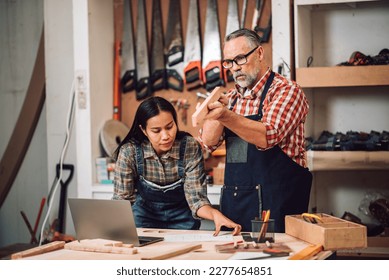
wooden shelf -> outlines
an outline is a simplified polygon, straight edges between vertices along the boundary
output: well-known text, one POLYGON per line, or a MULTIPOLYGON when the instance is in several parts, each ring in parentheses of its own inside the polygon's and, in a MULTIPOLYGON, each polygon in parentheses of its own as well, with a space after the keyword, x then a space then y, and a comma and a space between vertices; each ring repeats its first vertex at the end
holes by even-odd
POLYGON ((337 87, 358 86, 385 86, 389 85, 389 65, 376 65, 374 66, 345 66, 323 67, 297 68, 296 71, 296 80, 299 85, 305 88, 337 87))
POLYGON ((295 4, 298 5, 308 5, 327 4, 350 4, 360 2, 367 2, 380 1, 378 0, 295 0, 295 4))
POLYGON ((389 151, 376 151, 372 152, 362 151, 308 151, 307 154, 308 166, 311 171, 325 171, 348 170, 389 170, 389 151))

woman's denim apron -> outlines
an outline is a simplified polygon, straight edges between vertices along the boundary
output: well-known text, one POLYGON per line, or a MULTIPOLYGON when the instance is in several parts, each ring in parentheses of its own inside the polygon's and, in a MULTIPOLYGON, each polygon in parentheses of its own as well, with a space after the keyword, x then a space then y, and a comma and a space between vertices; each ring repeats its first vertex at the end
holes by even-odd
POLYGON ((143 153, 140 145, 136 147, 136 153, 137 169, 139 178, 135 186, 137 191, 136 200, 132 207, 136 224, 137 227, 148 228, 188 229, 199 229, 200 225, 200 221, 193 218, 192 213, 185 198, 184 187, 185 175, 183 163, 186 144, 186 136, 181 140, 180 149, 180 155, 178 164, 179 180, 165 186, 161 186, 149 181, 144 178, 144 162, 143 153))

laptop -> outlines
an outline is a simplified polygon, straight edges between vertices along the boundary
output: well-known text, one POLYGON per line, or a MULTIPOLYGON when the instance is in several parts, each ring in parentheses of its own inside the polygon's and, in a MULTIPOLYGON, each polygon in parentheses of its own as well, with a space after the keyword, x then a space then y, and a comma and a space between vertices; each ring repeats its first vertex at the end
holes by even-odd
POLYGON ((95 199, 73 198, 68 198, 70 210, 72 216, 77 239, 79 240, 86 239, 93 239, 98 238, 119 241, 123 242, 125 244, 132 244, 137 247, 144 246, 164 240, 164 237, 138 236, 135 222, 130 201, 126 200, 111 200, 95 199))

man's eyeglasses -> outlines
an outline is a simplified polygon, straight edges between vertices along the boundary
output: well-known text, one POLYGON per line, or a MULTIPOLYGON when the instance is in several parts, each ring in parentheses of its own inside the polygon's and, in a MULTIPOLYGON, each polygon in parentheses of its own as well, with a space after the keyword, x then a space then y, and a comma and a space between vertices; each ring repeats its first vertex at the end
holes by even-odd
POLYGON ((255 51, 259 46, 256 47, 246 54, 244 55, 239 55, 237 56, 233 59, 227 59, 223 60, 222 64, 223 68, 228 69, 232 68, 233 66, 233 62, 235 62, 238 66, 243 65, 247 63, 247 57, 255 51))

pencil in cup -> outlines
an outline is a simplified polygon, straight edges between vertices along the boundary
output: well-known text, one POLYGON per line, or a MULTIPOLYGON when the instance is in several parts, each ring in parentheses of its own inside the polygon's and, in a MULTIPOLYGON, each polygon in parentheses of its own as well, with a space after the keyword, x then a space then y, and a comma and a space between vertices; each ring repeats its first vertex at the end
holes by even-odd
POLYGON ((251 235, 253 240, 258 243, 264 243, 267 241, 271 242, 275 242, 275 240, 274 235, 275 237, 274 228, 274 219, 270 219, 266 222, 261 220, 252 220, 252 230, 251 235))

